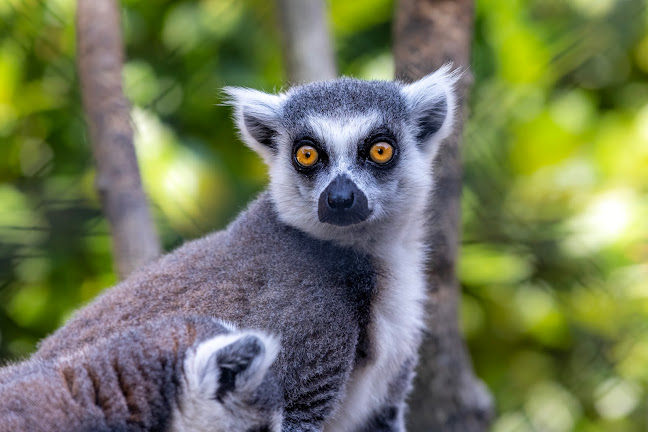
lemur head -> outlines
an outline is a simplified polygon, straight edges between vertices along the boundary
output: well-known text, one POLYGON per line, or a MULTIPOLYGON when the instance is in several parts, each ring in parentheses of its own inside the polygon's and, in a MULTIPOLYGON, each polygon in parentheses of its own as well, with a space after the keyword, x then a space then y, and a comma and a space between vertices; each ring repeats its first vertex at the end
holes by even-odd
POLYGON ((420 218, 433 183, 431 163, 441 141, 451 132, 455 101, 453 87, 458 75, 447 66, 409 85, 397 82, 365 81, 346 78, 297 86, 284 93, 273 95, 249 89, 229 88, 225 90, 235 108, 235 117, 244 141, 264 158, 270 169, 270 192, 280 217, 286 223, 319 238, 347 244, 377 240, 386 233, 394 232, 420 218))
POLYGON ((201 431, 224 432, 280 432, 283 409, 283 394, 279 383, 270 367, 275 359, 279 350, 278 340, 263 333, 235 332, 230 334, 220 335, 203 341, 188 351, 184 360, 184 376, 180 406, 173 420, 171 432, 197 432, 201 431))

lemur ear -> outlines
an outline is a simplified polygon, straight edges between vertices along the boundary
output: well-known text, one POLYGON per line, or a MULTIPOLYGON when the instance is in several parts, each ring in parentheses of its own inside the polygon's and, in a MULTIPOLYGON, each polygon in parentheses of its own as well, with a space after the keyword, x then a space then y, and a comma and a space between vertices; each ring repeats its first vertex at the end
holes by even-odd
POLYGON ((402 91, 407 101, 409 107, 411 120, 416 130, 415 136, 421 148, 432 153, 436 152, 439 143, 452 132, 456 99, 454 91, 455 84, 462 74, 456 70, 452 71, 452 64, 446 64, 434 73, 430 74, 415 82, 403 86, 402 91))
POLYGON ((227 87, 223 89, 228 98, 224 103, 233 106, 235 110, 234 114, 236 123, 242 138, 247 145, 261 155, 266 162, 270 162, 277 149, 276 136, 278 132, 282 109, 281 106, 282 96, 268 94, 260 91, 237 87, 227 87))
POLYGON ((220 401, 228 394, 232 392, 251 392, 260 386, 266 373, 276 357, 279 347, 274 338, 265 335, 245 333, 219 336, 201 343, 196 350, 193 369, 197 375, 198 385, 202 394, 220 401))

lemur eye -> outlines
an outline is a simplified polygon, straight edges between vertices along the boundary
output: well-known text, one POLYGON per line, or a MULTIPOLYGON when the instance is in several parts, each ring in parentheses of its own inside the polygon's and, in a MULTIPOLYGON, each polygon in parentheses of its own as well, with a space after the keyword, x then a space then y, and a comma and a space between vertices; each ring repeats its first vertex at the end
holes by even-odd
POLYGON ((372 161, 379 164, 384 164, 388 162, 392 159, 394 153, 394 149, 389 143, 381 141, 373 144, 369 151, 369 155, 372 161))
POLYGON ((306 168, 311 167, 318 161, 319 157, 317 150, 313 147, 309 145, 303 145, 296 150, 295 158, 299 165, 306 168))

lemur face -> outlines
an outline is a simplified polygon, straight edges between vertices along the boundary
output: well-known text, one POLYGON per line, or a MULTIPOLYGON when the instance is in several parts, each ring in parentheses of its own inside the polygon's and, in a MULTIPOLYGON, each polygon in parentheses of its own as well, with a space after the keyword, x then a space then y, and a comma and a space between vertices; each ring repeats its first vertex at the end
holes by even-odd
POLYGON ((395 82, 363 81, 345 78, 327 82, 307 84, 275 96, 251 90, 231 88, 226 90, 232 99, 241 133, 247 144, 261 154, 270 167, 270 191, 282 221, 320 238, 353 243, 358 236, 375 237, 410 222, 412 216, 423 209, 433 182, 431 162, 439 143, 451 130, 451 120, 454 103, 452 86, 457 77, 446 67, 409 86, 395 82))

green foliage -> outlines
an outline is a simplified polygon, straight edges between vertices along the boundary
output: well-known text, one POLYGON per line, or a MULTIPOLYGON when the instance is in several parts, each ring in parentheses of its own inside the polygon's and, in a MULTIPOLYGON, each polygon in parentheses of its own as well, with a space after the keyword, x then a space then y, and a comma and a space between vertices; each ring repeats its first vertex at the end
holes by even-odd
MULTIPOLYGON (((478 4, 473 57, 475 82, 464 148, 463 243, 459 272, 463 287, 462 322, 477 371, 496 396, 498 415, 494 431, 636 431, 648 429, 642 401, 648 389, 648 119, 648 15, 644 0, 481 0, 478 4)), ((0 3, 0 358, 16 358, 33 351, 36 341, 59 326, 72 311, 115 282, 111 261, 110 239, 93 186, 94 171, 81 108, 75 69, 74 0, 5 0, 0 3)), ((219 105, 222 85, 242 85, 272 91, 285 85, 274 3, 260 0, 122 1, 127 57, 123 84, 132 104, 138 157, 166 250, 227 223, 266 182, 265 170, 257 157, 236 139, 228 109, 219 105)), ((366 78, 389 78, 393 72, 390 35, 393 2, 389 0, 328 1, 341 73, 366 78)))
POLYGON ((647 426, 642 402, 647 388, 646 357, 648 270, 648 136, 646 126, 648 77, 643 46, 648 38, 646 4, 638 1, 573 2, 567 1, 481 1, 478 10, 474 59, 476 83, 472 98, 472 111, 465 139, 464 246, 461 253, 460 277, 464 288, 463 321, 476 369, 496 395, 499 416, 493 431, 644 430, 647 426))

